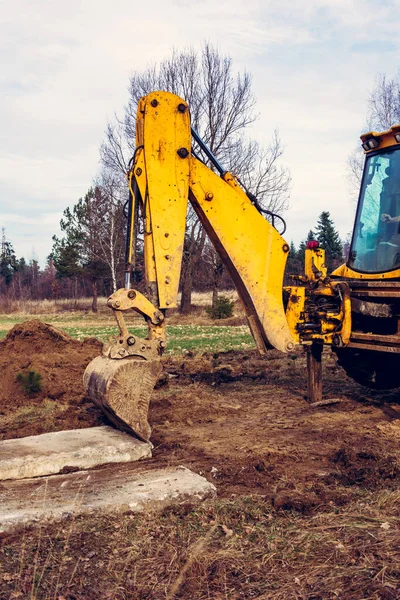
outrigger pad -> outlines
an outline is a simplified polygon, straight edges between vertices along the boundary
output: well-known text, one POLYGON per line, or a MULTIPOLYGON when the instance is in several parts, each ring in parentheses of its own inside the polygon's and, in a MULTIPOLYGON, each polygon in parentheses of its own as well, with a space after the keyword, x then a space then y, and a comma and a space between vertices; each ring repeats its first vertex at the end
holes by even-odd
POLYGON ((161 360, 144 360, 133 357, 125 359, 111 359, 104 356, 98 356, 90 362, 85 371, 83 380, 88 396, 106 415, 118 428, 135 435, 141 440, 148 441, 151 434, 151 428, 148 422, 148 412, 151 395, 162 370, 161 360))

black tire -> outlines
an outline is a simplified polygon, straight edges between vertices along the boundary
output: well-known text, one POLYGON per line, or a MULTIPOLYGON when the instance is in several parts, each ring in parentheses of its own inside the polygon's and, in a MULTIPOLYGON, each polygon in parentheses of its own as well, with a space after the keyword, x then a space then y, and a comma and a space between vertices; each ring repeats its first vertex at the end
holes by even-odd
POLYGON ((380 352, 347 348, 333 350, 337 355, 339 365, 346 371, 347 375, 363 386, 377 390, 391 389, 400 387, 400 355, 386 352, 380 352))

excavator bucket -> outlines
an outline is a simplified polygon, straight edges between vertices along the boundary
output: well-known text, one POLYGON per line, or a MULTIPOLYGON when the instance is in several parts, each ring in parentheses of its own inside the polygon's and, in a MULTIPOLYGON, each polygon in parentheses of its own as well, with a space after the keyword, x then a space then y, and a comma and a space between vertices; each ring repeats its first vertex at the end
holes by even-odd
POLYGON ((151 428, 148 422, 148 412, 150 400, 154 387, 161 373, 162 369, 160 360, 145 360, 140 358, 132 357, 117 360, 102 356, 97 356, 87 367, 84 374, 84 385, 89 397, 106 415, 117 427, 137 436, 141 440, 148 441, 151 434, 151 428))

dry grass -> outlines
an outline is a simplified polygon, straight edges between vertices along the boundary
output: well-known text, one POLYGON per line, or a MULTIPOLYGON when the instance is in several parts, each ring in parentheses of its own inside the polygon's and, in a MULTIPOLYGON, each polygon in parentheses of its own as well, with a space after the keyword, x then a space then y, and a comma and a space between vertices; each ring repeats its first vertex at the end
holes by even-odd
POLYGON ((46 599, 55 598, 86 599, 163 599, 230 600, 254 598, 276 600, 323 600, 339 598, 349 600, 385 600, 400 597, 400 566, 399 495, 396 491, 366 495, 343 510, 334 509, 309 517, 289 512, 275 512, 268 502, 260 496, 239 498, 203 505, 199 508, 167 510, 160 514, 141 516, 130 514, 108 518, 100 517, 72 517, 67 521, 20 533, 2 540, 0 567, 0 597, 46 599))
POLYGON ((2 432, 10 430, 15 431, 30 424, 40 424, 44 431, 52 431, 54 428, 54 424, 60 417, 62 413, 68 410, 68 406, 60 403, 56 403, 46 397, 39 405, 36 403, 29 406, 25 406, 18 408, 14 411, 7 414, 0 414, 0 439, 2 439, 2 432))
MULTIPOLYGON (((58 326, 68 328, 75 324, 85 328, 106 324, 116 329, 115 319, 112 312, 106 305, 107 298, 100 297, 98 304, 98 313, 92 313, 91 308, 91 298, 83 298, 76 300, 11 301, 5 307, 4 300, 0 298, 0 338, 16 323, 22 322, 33 317, 58 326)), ((232 326, 243 325, 247 323, 244 311, 235 291, 222 292, 235 301, 234 316, 226 319, 214 320, 207 314, 206 308, 211 306, 211 293, 193 293, 192 313, 182 316, 176 308, 167 310, 167 322, 171 325, 217 325, 232 326)), ((132 311, 128 311, 124 315, 127 324, 132 326, 144 325, 143 317, 132 311)), ((108 335, 114 335, 113 331, 108 335)))
MULTIPOLYGON (((212 302, 212 292, 192 292, 192 303, 194 306, 198 306, 202 307, 211 306, 212 302)), ((236 290, 226 290, 221 292, 220 290, 219 295, 226 296, 229 300, 233 301, 237 301, 238 297, 236 290)), ((179 302, 180 300, 180 294, 179 296, 179 302)))
MULTIPOLYGON (((2 296, 0 299, 0 314, 18 314, 31 315, 54 314, 73 311, 90 311, 92 303, 91 298, 67 299, 23 300, 11 300, 2 296)), ((99 308, 106 307, 106 298, 99 298, 99 308)))
MULTIPOLYGON (((0 314, 16 314, 35 315, 54 314, 80 311, 87 312, 91 312, 92 298, 62 299, 28 300, 12 300, 3 296, 0 299, 0 314)), ((192 295, 192 303, 195 311, 197 307, 204 308, 212 305, 212 292, 194 292, 192 295)), ((98 297, 98 307, 101 314, 110 312, 106 305, 107 297, 98 297)), ((219 292, 231 300, 236 301, 238 297, 235 289, 219 292)), ((180 302, 180 293, 178 296, 178 307, 180 302)))

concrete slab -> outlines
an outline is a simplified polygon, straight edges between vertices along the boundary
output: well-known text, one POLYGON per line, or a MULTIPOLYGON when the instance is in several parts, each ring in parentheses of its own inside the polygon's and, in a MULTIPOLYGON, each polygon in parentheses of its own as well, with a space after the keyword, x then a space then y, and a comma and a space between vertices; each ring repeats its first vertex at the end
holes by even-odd
POLYGON ((141 441, 127 434, 107 426, 56 432, 0 442, 0 480, 29 478, 54 474, 66 471, 91 468, 109 463, 116 463, 129 462, 151 457, 152 444, 141 441))
POLYGON ((138 512, 163 508, 170 505, 194 504, 216 495, 216 487, 200 475, 194 473, 184 467, 174 467, 163 469, 145 470, 137 465, 126 464, 115 466, 109 466, 90 472, 86 471, 40 478, 11 481, 3 481, 0 485, 0 532, 5 532, 17 527, 55 519, 60 519, 66 516, 95 513, 100 510, 102 514, 131 511, 138 512))

